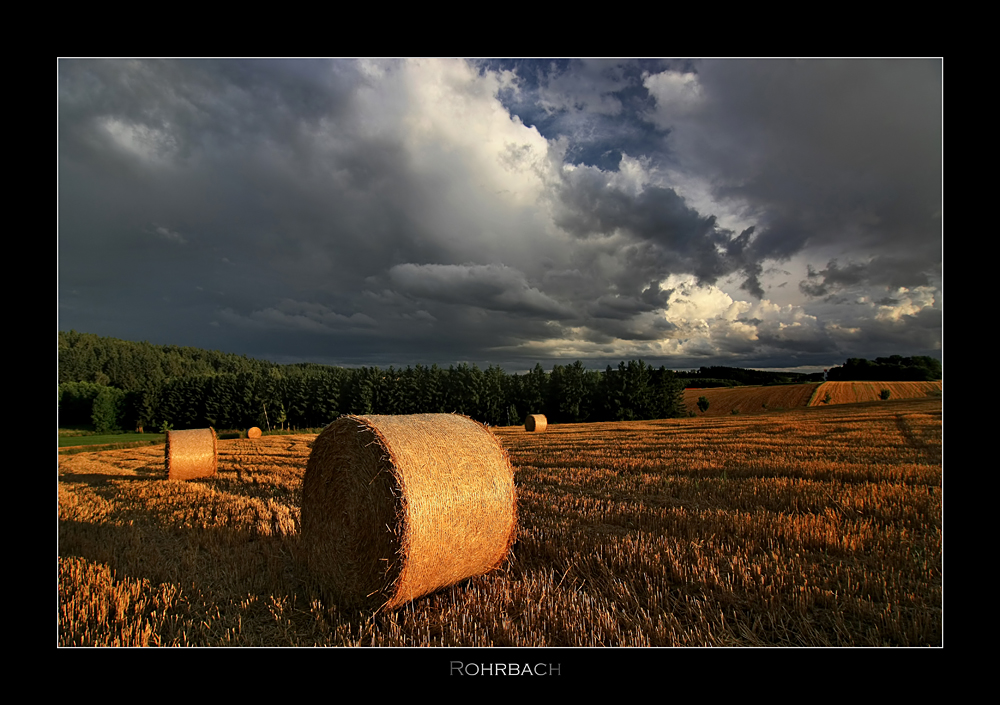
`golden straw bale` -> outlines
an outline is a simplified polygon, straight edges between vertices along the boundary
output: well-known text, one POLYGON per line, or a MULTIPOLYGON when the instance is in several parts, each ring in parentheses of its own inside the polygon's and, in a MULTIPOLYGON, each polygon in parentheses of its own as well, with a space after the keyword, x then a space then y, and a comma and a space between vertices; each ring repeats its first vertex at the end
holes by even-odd
POLYGON ((514 540, 517 517, 513 468, 499 441, 486 427, 466 417, 449 414, 422 414, 405 416, 343 416, 325 428, 314 442, 303 481, 301 538, 309 568, 329 597, 341 606, 386 610, 501 566, 507 558, 514 540))
POLYGON ((168 431, 166 435, 165 464, 169 480, 187 480, 215 476, 217 471, 217 437, 213 428, 188 430, 168 431))
POLYGON ((525 430, 531 432, 540 432, 545 430, 547 426, 547 420, 545 416, 540 414, 535 414, 533 415, 527 415, 525 422, 525 430))
POLYGON ((261 429, 257 427, 251 427, 247 432, 247 437, 251 439, 261 438, 262 433, 261 429))

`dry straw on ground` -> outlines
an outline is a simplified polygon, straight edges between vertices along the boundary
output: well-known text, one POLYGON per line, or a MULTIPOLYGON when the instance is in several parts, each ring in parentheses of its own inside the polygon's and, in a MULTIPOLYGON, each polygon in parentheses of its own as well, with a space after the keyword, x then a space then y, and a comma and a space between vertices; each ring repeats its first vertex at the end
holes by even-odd
POLYGON ((215 476, 217 471, 217 437, 213 428, 173 431, 166 432, 165 466, 169 480, 188 480, 215 476))
POLYGON ((890 390, 890 398, 895 400, 911 398, 924 398, 942 393, 942 381, 832 381, 820 384, 808 402, 809 406, 880 401, 880 392, 886 389, 890 390))
POLYGON ((507 558, 514 540, 517 515, 513 469, 501 444, 487 428, 464 416, 447 414, 425 414, 405 416, 344 416, 328 426, 315 440, 303 480, 302 542, 310 568, 326 592, 337 604, 389 610, 419 597, 499 567, 507 558))
POLYGON ((251 427, 247 432, 247 437, 251 439, 260 438, 262 434, 261 428, 255 427, 251 427))
POLYGON ((540 432, 545 430, 547 426, 547 420, 545 416, 540 414, 536 414, 534 415, 527 415, 525 422, 525 430, 531 432, 540 432))

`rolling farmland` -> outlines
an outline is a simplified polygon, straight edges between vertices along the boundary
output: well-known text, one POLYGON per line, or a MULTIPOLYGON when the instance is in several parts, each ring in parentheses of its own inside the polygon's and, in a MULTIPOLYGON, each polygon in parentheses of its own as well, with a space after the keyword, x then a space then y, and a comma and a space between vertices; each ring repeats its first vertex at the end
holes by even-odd
POLYGON ((878 401, 881 390, 889 390, 891 399, 902 399, 940 396, 942 392, 942 381, 926 382, 908 382, 837 381, 820 384, 809 403, 810 407, 825 404, 839 404, 878 401), (829 401, 825 400, 829 394, 829 401))
POLYGON ((757 414, 772 411, 806 407, 817 386, 816 384, 802 384, 798 385, 763 386, 727 388, 690 389, 684 391, 684 405, 688 412, 701 416, 717 417, 731 415, 734 409, 741 414, 757 414), (709 408, 704 412, 699 410, 697 404, 702 395, 709 400, 709 408))
POLYGON ((726 417, 550 426, 541 434, 518 427, 496 429, 515 467, 521 525, 511 561, 503 570, 469 580, 379 616, 326 604, 302 560, 299 544, 301 483, 314 434, 218 441, 218 476, 184 483, 165 481, 163 445, 61 456, 59 468, 59 644, 64 645, 181 645, 236 646, 349 645, 404 646, 940 646, 942 642, 942 491, 940 398, 896 399, 890 401, 778 411, 726 417))
POLYGON ((892 399, 915 399, 941 395, 942 382, 836 382, 828 382, 792 385, 758 386, 744 386, 732 388, 709 388, 701 389, 689 388, 684 391, 684 405, 688 412, 701 416, 721 416, 732 415, 734 411, 739 414, 758 414, 773 411, 824 405, 878 401, 880 390, 889 389, 892 399), (697 404, 702 395, 710 402, 707 412, 700 411, 697 404))

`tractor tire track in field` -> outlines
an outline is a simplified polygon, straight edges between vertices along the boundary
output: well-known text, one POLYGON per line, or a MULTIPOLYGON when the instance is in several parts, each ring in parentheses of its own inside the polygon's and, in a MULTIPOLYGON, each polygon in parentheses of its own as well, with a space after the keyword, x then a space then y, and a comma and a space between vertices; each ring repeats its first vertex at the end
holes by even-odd
POLYGON ((895 415, 895 422, 897 427, 909 446, 916 449, 923 449, 925 445, 914 433, 906 418, 901 415, 895 415))
POLYGON ((935 428, 940 428, 940 423, 927 415, 911 415, 895 414, 895 423, 903 438, 910 447, 921 451, 934 445, 940 445, 940 439, 936 444, 931 437, 935 428))

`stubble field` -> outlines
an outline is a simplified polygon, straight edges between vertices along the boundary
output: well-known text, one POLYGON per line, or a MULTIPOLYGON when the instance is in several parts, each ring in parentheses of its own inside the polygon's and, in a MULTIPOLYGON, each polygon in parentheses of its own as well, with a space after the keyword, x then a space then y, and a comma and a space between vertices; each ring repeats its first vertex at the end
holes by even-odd
POLYGON ((757 414, 762 414, 804 407, 879 401, 882 390, 889 390, 891 400, 940 397, 942 393, 942 382, 849 382, 834 381, 793 385, 743 386, 731 388, 686 389, 682 395, 686 411, 698 417, 757 414), (697 403, 702 396, 709 401, 709 408, 702 412, 697 403))
POLYGON ((810 408, 759 415, 600 424, 556 425, 536 435, 519 428, 496 429, 515 467, 521 521, 512 561, 503 569, 420 599, 395 612, 373 615, 325 603, 299 557, 301 483, 313 435, 219 441, 219 476, 180 484, 164 480, 163 446, 65 455, 59 460, 59 645, 350 646, 940 646, 942 642, 942 435, 940 398, 810 408))

